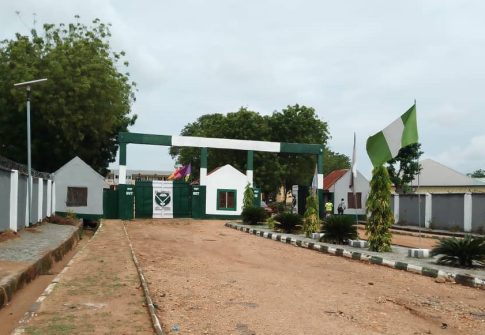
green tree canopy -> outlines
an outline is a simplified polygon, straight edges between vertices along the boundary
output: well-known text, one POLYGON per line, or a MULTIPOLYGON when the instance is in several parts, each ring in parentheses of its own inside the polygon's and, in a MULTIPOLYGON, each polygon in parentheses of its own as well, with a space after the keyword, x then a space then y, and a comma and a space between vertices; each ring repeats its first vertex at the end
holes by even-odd
POLYGON ((134 100, 135 83, 130 81, 130 74, 122 70, 128 66, 128 62, 123 60, 125 52, 112 52, 109 42, 111 35, 109 25, 102 23, 99 19, 95 19, 90 27, 80 23, 62 24, 44 24, 42 34, 33 29, 30 36, 16 35, 14 39, 2 41, 0 45, 0 125, 0 153, 20 163, 26 163, 26 97, 24 89, 15 89, 13 83, 48 77, 48 82, 32 88, 32 167, 38 170, 52 172, 77 155, 99 172, 105 173, 109 162, 114 161, 117 148, 116 136, 121 131, 127 131, 128 126, 133 125, 137 115, 130 115, 131 105, 134 100))
MULTIPOLYGON (((201 116, 194 122, 187 124, 181 131, 182 136, 194 136, 254 140, 297 143, 321 143, 326 145, 329 135, 327 123, 319 119, 313 108, 298 105, 294 105, 268 116, 263 116, 242 106, 236 113, 220 114, 210 114, 201 116)), ((261 152, 254 152, 254 182, 266 194, 277 192, 281 185, 288 189, 294 184, 309 185, 314 173, 317 158, 313 155, 280 154, 261 152)), ((208 171, 222 165, 230 164, 243 172, 246 168, 247 155, 245 151, 235 150, 221 150, 208 148, 208 171)), ((198 178, 200 163, 200 149, 192 148, 180 148, 172 147, 169 152, 181 164, 192 163, 195 178, 198 178)), ((349 158, 343 155, 326 150, 324 156, 324 168, 346 168, 350 166, 349 158)))
POLYGON ((410 189, 409 184, 413 181, 415 176, 420 172, 421 166, 419 163, 419 157, 424 153, 420 150, 421 146, 420 142, 415 144, 412 144, 400 149, 397 156, 393 159, 387 162, 388 164, 387 168, 391 182, 394 184, 397 193, 409 193, 410 189))
POLYGON ((472 173, 466 174, 469 176, 473 178, 485 178, 485 170, 481 169, 479 169, 477 170, 472 173))

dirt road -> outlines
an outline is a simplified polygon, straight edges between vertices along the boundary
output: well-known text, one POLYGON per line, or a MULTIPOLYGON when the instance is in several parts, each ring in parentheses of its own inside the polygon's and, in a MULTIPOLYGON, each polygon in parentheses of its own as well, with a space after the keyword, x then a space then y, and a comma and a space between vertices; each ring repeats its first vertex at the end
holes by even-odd
POLYGON ((79 334, 153 334, 153 331, 136 269, 131 257, 129 245, 123 230, 122 221, 107 220, 98 233, 87 245, 80 255, 68 269, 50 295, 44 300, 38 313, 26 326, 26 334, 38 335, 79 334))
POLYGON ((433 279, 379 266, 327 255, 256 237, 223 227, 223 221, 197 221, 179 220, 135 221, 129 224, 128 231, 150 286, 153 298, 159 307, 159 316, 168 334, 353 334, 485 334, 485 291, 448 283, 436 283, 433 279))

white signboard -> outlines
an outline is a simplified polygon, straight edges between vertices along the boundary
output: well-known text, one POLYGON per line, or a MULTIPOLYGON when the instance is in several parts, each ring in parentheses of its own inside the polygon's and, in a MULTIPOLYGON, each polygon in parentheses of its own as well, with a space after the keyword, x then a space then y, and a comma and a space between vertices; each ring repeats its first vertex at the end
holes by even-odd
POLYGON ((173 181, 153 181, 153 218, 173 218, 173 181))

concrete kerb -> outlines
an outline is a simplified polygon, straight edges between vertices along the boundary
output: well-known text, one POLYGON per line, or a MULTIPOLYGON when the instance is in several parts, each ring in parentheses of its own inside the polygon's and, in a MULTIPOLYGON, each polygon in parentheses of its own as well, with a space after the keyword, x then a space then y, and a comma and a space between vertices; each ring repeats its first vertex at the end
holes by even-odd
MULTIPOLYGON (((52 281, 46 288, 36 301, 36 302, 32 304, 28 311, 24 314, 23 318, 19 322, 20 326, 15 329, 11 334, 16 335, 25 334, 25 328, 30 321, 36 314, 39 310, 42 305, 43 301, 51 294, 55 287, 62 279, 64 275, 68 270, 80 256, 84 254, 86 248, 93 239, 97 236, 99 231, 103 228, 103 224, 101 222, 98 228, 93 236, 71 260, 67 264, 63 269, 52 281)), ((75 232, 79 234, 79 230, 75 232)))
POLYGON ((12 298, 15 292, 29 283, 39 275, 47 273, 51 268, 54 262, 62 259, 63 255, 72 249, 79 239, 80 234, 79 232, 81 227, 79 225, 78 227, 69 238, 60 245, 47 253, 14 277, 8 280, 8 282, 0 286, 0 308, 6 305, 12 298))
POLYGON ((156 314, 155 307, 152 300, 149 290, 148 286, 143 273, 133 249, 131 241, 127 233, 125 222, 123 222, 123 227, 126 237, 128 241, 133 261, 136 267, 143 289, 150 316, 152 321, 152 325, 157 335, 162 335, 164 334, 159 320, 156 314))
POLYGON ((325 245, 318 242, 306 242, 298 237, 277 233, 265 233, 259 229, 245 227, 236 223, 229 222, 224 226, 259 236, 265 237, 272 240, 290 244, 300 247, 318 251, 324 253, 340 256, 373 264, 385 266, 391 268, 418 274, 429 277, 436 278, 442 278, 446 280, 450 280, 462 285, 483 289, 485 289, 485 280, 473 276, 443 271, 438 269, 419 266, 403 262, 385 259, 381 257, 368 255, 364 253, 347 250, 343 248, 325 245))

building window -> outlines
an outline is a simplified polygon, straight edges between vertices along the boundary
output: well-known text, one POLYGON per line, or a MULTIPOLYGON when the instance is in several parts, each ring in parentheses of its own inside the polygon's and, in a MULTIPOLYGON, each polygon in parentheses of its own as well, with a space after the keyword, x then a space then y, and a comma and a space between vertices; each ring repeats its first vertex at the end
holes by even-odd
POLYGON ((80 207, 87 206, 87 201, 88 189, 85 187, 68 187, 67 190, 67 195, 66 206, 71 207, 80 207))
POLYGON ((362 208, 362 193, 360 192, 356 192, 354 198, 354 193, 350 192, 348 192, 348 197, 347 201, 349 210, 351 208, 355 208, 359 209, 362 208))
POLYGON ((223 210, 236 211, 237 190, 234 190, 218 189, 217 192, 217 210, 223 210))

